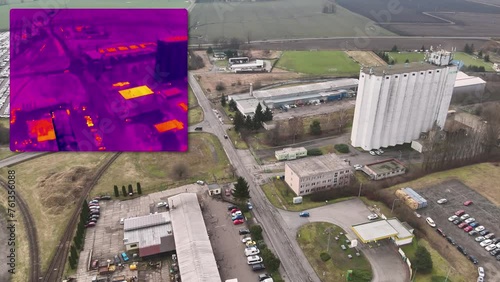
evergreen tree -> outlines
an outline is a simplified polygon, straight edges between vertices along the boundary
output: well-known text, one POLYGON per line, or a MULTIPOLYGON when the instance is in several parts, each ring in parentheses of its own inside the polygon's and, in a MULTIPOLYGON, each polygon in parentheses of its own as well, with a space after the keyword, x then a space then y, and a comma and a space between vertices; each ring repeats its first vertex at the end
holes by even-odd
POLYGON ((320 122, 318 120, 314 120, 310 125, 310 133, 313 135, 320 135, 322 132, 320 122))
POLYGON ((422 45, 421 50, 423 52, 427 51, 426 50, 424 45, 422 45))
POLYGON ((69 259, 69 262, 70 268, 74 270, 75 268, 76 270, 76 259, 72 256, 70 254, 68 261, 69 259))
POLYGON ((391 50, 391 52, 398 52, 398 48, 397 45, 394 45, 391 50))
POLYGON ((270 108, 266 106, 266 109, 264 113, 264 121, 272 121, 273 119, 273 114, 270 108))
POLYGON ((232 99, 231 99, 228 104, 229 110, 233 112, 236 112, 237 111, 237 107, 236 102, 232 99))
POLYGON ((244 129, 245 123, 245 117, 238 111, 237 111, 234 117, 233 123, 234 125, 235 131, 239 132, 243 127, 244 129))
POLYGON ((77 258, 78 256, 77 250, 74 244, 72 244, 70 249, 70 253, 72 257, 77 258))
POLYGON ((409 63, 409 59, 407 59, 406 58, 405 63, 409 63))
POLYGON ((429 273, 432 271, 433 265, 432 259, 430 254, 426 248, 422 246, 418 246, 418 247, 415 253, 415 259, 414 266, 417 271, 423 274, 429 273))
POLYGON ((233 195, 236 200, 243 202, 250 198, 249 186, 247 182, 242 176, 238 177, 237 182, 235 185, 235 190, 233 195))
POLYGON ((131 184, 129 184, 128 187, 128 192, 129 194, 133 194, 133 188, 131 184))
POLYGON ((490 62, 490 57, 488 54, 484 56, 484 61, 486 62, 490 62))
POLYGON ((137 186, 137 192, 140 196, 142 193, 142 191, 140 183, 138 181, 137 186))
MULTIPOLYGON (((262 106, 259 102, 255 110, 255 114, 253 118, 254 118, 256 124, 260 124, 264 119, 264 115, 262 106)), ((259 127, 260 129, 260 126, 259 127)))
POLYGON ((481 58, 483 58, 483 53, 481 49, 478 53, 478 57, 481 58))
POLYGON ((249 115, 247 115, 245 119, 244 127, 249 130, 252 130, 254 127, 254 123, 252 117, 249 115))
POLYGON ((211 46, 209 48, 208 46, 207 53, 208 54, 213 54, 213 50, 211 46))
POLYGON ((127 192, 125 186, 122 186, 122 190, 123 196, 127 196, 127 192))
POLYGON ((467 42, 464 47, 464 52, 468 54, 471 54, 471 49, 469 45, 468 44, 467 42))
POLYGON ((475 44, 471 44, 470 47, 470 54, 473 54, 475 50, 474 45, 475 44))
POLYGON ((119 197, 119 190, 117 185, 114 185, 114 191, 115 197, 119 197))
POLYGON ((221 101, 220 101, 222 106, 225 107, 226 105, 226 97, 223 93, 221 96, 221 101))

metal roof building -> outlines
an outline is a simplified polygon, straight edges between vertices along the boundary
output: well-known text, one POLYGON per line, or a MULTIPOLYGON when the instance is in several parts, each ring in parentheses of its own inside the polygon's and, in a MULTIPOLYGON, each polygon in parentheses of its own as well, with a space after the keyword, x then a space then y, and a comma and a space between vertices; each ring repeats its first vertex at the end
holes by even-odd
POLYGON ((206 228, 196 193, 183 193, 169 198, 170 214, 175 234, 175 242, 180 274, 182 281, 197 282, 220 282, 221 279, 206 228))
POLYGON ((175 250, 175 245, 169 213, 164 212, 155 214, 125 219, 124 222, 124 242, 127 251, 139 249, 139 256, 141 257, 148 256, 175 250))
POLYGON ((463 72, 458 71, 456 79, 454 86, 453 93, 453 100, 456 100, 458 96, 469 96, 478 97, 483 94, 485 90, 486 82, 482 79, 478 77, 468 75, 463 72))
POLYGON ((413 229, 405 223, 401 223, 397 218, 392 218, 390 219, 383 219, 371 222, 354 225, 351 228, 360 240, 364 243, 373 242, 382 240, 390 238, 395 244, 399 246, 411 243, 414 237, 413 233, 413 229))

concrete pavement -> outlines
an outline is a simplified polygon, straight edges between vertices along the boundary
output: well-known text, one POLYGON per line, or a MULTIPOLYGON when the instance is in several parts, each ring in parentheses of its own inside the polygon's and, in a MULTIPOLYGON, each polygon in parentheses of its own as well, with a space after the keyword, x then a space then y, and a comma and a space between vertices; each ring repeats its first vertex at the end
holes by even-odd
POLYGON ((34 158, 38 157, 45 154, 47 154, 50 152, 30 152, 26 153, 20 153, 4 159, 0 160, 0 168, 11 166, 18 163, 34 158))
POLYGON ((260 189, 253 176, 243 164, 238 155, 236 150, 229 139, 224 139, 225 131, 222 125, 213 112, 209 101, 204 94, 195 77, 190 73, 188 77, 189 83, 201 106, 205 114, 205 120, 210 124, 214 134, 219 138, 228 157, 231 163, 237 170, 237 174, 245 178, 249 183, 252 200, 254 207, 253 212, 258 222, 262 225, 264 230, 270 241, 272 248, 280 259, 284 272, 284 277, 285 281, 295 281, 299 282, 314 281, 320 281, 318 277, 310 265, 296 242, 294 236, 290 238, 289 233, 285 231, 279 212, 268 202, 262 190, 260 189))
MULTIPOLYGON (((367 216, 372 213, 360 199, 353 199, 308 210, 312 216, 305 218, 299 217, 298 212, 291 212, 280 210, 283 219, 288 228, 287 229, 291 236, 295 236, 300 226, 310 222, 328 222, 336 225, 342 228, 346 232, 346 236, 351 240, 358 239, 350 227, 356 224, 367 222, 367 216)), ((373 278, 372 282, 398 282, 409 281, 409 273, 407 268, 400 257, 396 247, 390 241, 384 241, 378 246, 371 248, 369 245, 359 242, 358 248, 360 249, 369 261, 371 265, 373 273, 373 278)))

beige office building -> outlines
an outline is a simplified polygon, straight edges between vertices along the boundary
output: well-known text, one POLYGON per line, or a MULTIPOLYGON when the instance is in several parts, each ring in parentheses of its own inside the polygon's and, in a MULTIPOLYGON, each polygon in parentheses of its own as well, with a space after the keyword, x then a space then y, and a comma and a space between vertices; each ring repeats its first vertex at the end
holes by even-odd
POLYGON ((311 194, 316 192, 343 186, 349 185, 352 174, 351 166, 334 154, 330 154, 321 156, 286 162, 285 167, 285 181, 291 188, 297 196, 301 196, 311 194))

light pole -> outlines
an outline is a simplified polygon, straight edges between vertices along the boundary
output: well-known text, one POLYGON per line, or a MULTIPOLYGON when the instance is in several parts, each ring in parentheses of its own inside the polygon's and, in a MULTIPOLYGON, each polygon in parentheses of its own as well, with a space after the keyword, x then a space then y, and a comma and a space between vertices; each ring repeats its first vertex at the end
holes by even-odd
POLYGON ((397 199, 397 198, 393 200, 391 211, 391 215, 392 215, 394 207, 396 201, 399 201, 401 199, 397 199))

